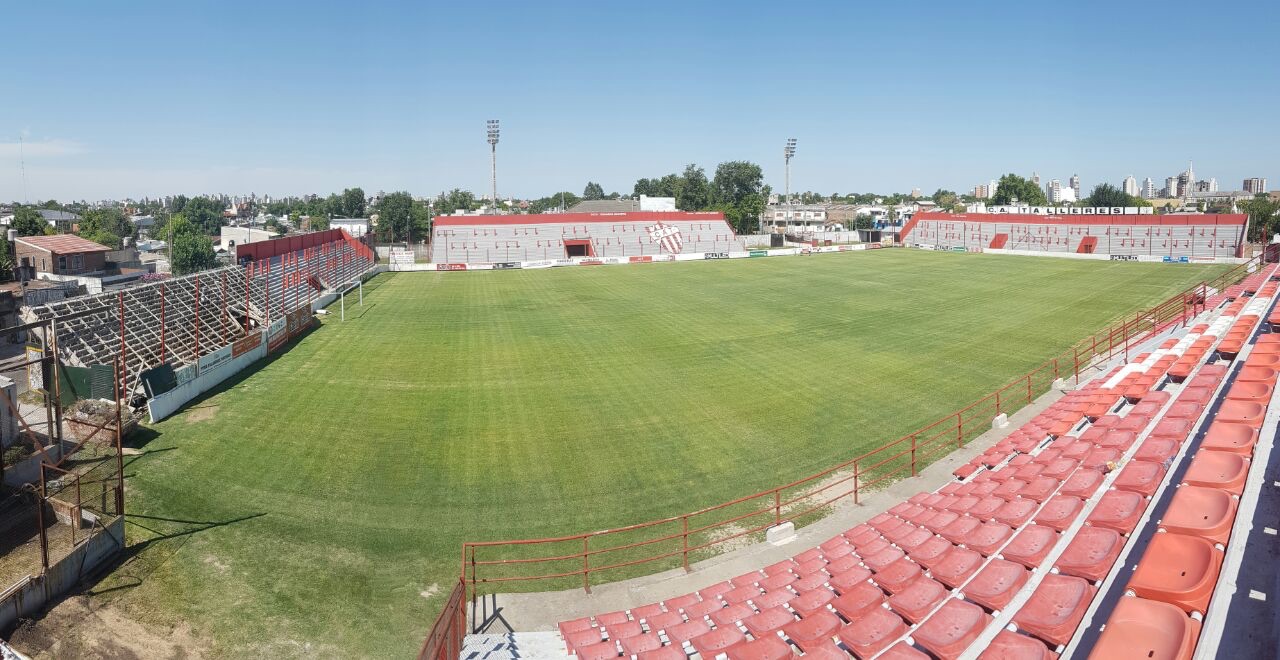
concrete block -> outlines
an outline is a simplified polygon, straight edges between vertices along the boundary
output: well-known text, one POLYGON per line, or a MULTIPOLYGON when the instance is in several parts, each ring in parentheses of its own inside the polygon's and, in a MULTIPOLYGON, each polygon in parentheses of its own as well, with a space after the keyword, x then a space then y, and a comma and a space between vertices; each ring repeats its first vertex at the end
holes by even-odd
POLYGON ((776 526, 771 527, 766 530, 766 541, 771 544, 777 546, 783 545, 791 542, 796 539, 796 533, 794 524, 788 521, 776 526))
POLYGON ((1065 391, 1069 388, 1065 380, 1061 378, 1053 380, 1052 389, 1056 391, 1065 391))
POLYGON ((1007 427, 1009 425, 1007 413, 1001 413, 992 420, 992 429, 999 429, 1007 427))

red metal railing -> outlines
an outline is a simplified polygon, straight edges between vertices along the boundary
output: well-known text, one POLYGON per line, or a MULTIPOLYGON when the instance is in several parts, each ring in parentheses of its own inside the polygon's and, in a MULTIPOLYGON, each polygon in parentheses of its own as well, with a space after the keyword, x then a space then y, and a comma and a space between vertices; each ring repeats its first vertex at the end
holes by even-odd
POLYGON ((1120 355, 1127 357, 1130 348, 1175 323, 1185 323, 1203 310, 1208 297, 1247 276, 1261 260, 1257 258, 1194 286, 1153 307, 1122 318, 990 394, 918 430, 872 450, 791 483, 689 513, 619 528, 552 538, 463 543, 461 579, 422 650, 421 658, 439 659, 460 646, 465 630, 450 622, 465 620, 466 600, 473 600, 484 585, 539 581, 547 587, 565 588, 576 582, 589 593, 593 575, 611 579, 640 575, 635 566, 657 565, 643 573, 681 566, 688 571, 691 561, 710 556, 717 547, 760 532, 785 520, 804 522, 841 499, 859 503, 863 495, 901 477, 917 475, 922 468, 991 428, 991 420, 999 414, 1014 412, 1051 389, 1055 380, 1073 378, 1120 355), (449 631, 460 637, 448 638, 449 631))
POLYGON ((419 654, 419 660, 458 660, 464 638, 467 633, 465 615, 465 601, 466 587, 460 579, 454 586, 443 610, 430 631, 419 654))

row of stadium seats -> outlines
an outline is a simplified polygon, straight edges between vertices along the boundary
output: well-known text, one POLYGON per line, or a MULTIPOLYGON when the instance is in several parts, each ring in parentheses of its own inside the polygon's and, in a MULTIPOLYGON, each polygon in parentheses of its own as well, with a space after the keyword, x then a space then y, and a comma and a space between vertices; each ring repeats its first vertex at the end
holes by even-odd
MULTIPOLYGON (((567 652, 591 660, 622 656, 644 658, 787 658, 797 653, 815 657, 953 658, 976 646, 984 657, 1053 657, 1071 642, 1125 549, 1135 544, 1135 531, 1153 504, 1153 496, 1173 471, 1229 372, 1230 342, 1247 338, 1276 294, 1270 270, 1247 279, 1225 310, 1212 309, 1180 339, 1173 339, 1067 394, 954 474, 959 480, 931 493, 921 493, 794 557, 695 592, 639 607, 559 623, 567 652)), ((1165 556, 1166 540, 1147 548, 1152 559, 1131 578, 1138 596, 1125 599, 1173 606, 1188 623, 1147 635, 1154 622, 1169 619, 1168 612, 1150 617, 1136 610, 1147 605, 1122 602, 1093 654, 1097 658, 1124 647, 1132 657, 1187 657, 1194 646, 1194 620, 1180 613, 1193 608, 1202 613, 1211 587, 1194 578, 1212 572, 1192 562, 1214 555, 1201 544, 1171 560, 1165 556)), ((1217 411, 1216 428, 1182 478, 1186 488, 1240 493, 1244 447, 1251 447, 1262 418, 1280 363, 1280 342, 1273 352, 1250 356, 1217 411)), ((1169 523, 1190 539, 1201 492, 1189 490, 1169 523)), ((1222 537, 1224 504, 1218 495, 1207 543, 1222 537)))
POLYGON ((946 221, 925 219, 917 222, 908 240, 914 244, 932 245, 940 249, 967 248, 1001 248, 1011 250, 1061 252, 1077 252, 1086 240, 1095 252, 1109 254, 1148 255, 1178 257, 1232 257, 1243 236, 1243 225, 1225 224, 1159 226, 1121 225, 1023 224, 1019 223, 946 221))

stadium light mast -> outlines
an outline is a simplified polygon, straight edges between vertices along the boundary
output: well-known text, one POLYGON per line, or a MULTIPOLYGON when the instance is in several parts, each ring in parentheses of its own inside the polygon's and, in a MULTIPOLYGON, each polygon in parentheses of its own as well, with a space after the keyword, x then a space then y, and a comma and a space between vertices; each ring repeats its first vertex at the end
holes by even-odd
POLYGON ((785 175, 785 201, 789 206, 791 202, 790 195, 790 162, 795 154, 797 140, 794 138, 789 138, 784 149, 785 175))
POLYGON ((498 205, 496 189, 496 146, 499 141, 499 120, 493 119, 487 121, 487 141, 491 148, 491 192, 495 215, 498 211, 498 205))

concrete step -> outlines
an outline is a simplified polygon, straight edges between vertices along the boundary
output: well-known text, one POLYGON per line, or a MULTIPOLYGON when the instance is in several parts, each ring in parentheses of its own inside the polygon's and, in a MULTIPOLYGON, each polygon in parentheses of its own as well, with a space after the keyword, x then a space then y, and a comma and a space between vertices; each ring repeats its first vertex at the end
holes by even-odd
POLYGON ((558 632, 548 632, 544 631, 501 634, 473 634, 466 637, 458 659, 463 660, 564 660, 570 657, 566 654, 563 640, 558 632))

